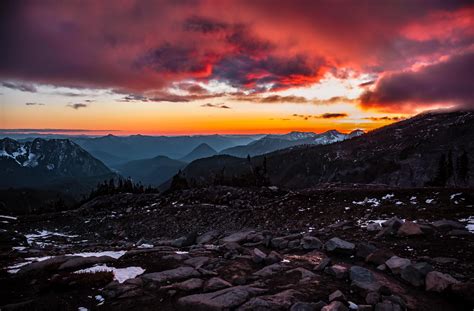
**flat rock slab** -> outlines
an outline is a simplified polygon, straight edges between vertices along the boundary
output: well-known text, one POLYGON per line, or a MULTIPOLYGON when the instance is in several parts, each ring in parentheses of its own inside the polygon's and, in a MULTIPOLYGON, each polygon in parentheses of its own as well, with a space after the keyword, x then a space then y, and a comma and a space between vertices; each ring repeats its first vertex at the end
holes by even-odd
POLYGON ((352 282, 352 285, 364 290, 371 291, 377 291, 381 285, 377 282, 375 277, 373 273, 369 270, 365 268, 358 266, 352 266, 349 271, 349 275, 352 282))
POLYGON ((335 237, 327 241, 325 245, 325 248, 327 251, 334 252, 352 253, 355 249, 355 244, 351 243, 352 242, 345 241, 339 238, 335 237))
POLYGON ((172 281, 200 276, 200 273, 195 269, 191 267, 179 267, 179 268, 152 273, 145 274, 141 276, 141 278, 149 281, 162 283, 160 282, 172 281))
POLYGON ((301 294, 299 292, 291 289, 273 295, 263 296, 253 298, 241 306, 236 310, 240 311, 261 310, 285 310, 289 309, 291 305, 297 301, 297 297, 301 294))

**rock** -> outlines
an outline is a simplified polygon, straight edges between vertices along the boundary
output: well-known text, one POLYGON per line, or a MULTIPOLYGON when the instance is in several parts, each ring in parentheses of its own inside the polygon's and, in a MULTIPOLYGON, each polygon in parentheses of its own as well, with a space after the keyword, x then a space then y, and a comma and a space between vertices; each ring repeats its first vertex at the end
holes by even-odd
POLYGON ((395 274, 400 274, 402 270, 411 264, 411 262, 409 259, 403 258, 397 256, 393 256, 385 262, 386 266, 395 274))
POLYGON ((326 273, 333 276, 337 279, 343 279, 347 277, 348 269, 346 266, 336 264, 330 267, 328 267, 324 270, 325 272, 326 273))
POLYGON ((323 271, 331 261, 329 257, 325 257, 323 258, 322 258, 318 265, 315 266, 313 270, 318 271, 323 271))
POLYGON ((210 261, 210 258, 208 257, 201 256, 197 257, 193 257, 188 259, 184 261, 184 263, 193 267, 197 269, 200 268, 205 265, 210 261))
POLYGON ((253 262, 258 263, 260 263, 264 262, 267 256, 267 255, 260 250, 261 249, 255 248, 254 248, 252 252, 252 258, 253 262))
POLYGON ((322 311, 348 311, 349 309, 342 303, 338 301, 334 301, 329 304, 329 305, 325 306, 320 310, 322 311))
POLYGON ((265 267, 253 273, 253 275, 263 277, 268 277, 280 272, 290 269, 288 267, 280 263, 276 263, 265 267))
POLYGON ((297 301, 297 296, 301 295, 299 292, 292 289, 290 289, 273 295, 263 296, 256 297, 251 299, 237 309, 238 311, 251 310, 288 310, 292 304, 297 301))
POLYGON ((248 286, 236 286, 208 293, 185 296, 178 299, 178 305, 186 310, 194 309, 198 310, 202 309, 207 310, 227 310, 235 308, 246 302, 249 298, 255 295, 264 293, 267 290, 248 286))
POLYGON ((374 232, 382 230, 382 226, 378 223, 368 223, 366 229, 370 232, 374 232))
POLYGON ((343 302, 347 301, 346 296, 339 290, 337 290, 335 291, 329 295, 329 302, 335 301, 339 301, 343 302))
POLYGON ((214 291, 219 290, 225 288, 231 287, 233 285, 232 284, 218 277, 213 277, 207 281, 204 287, 204 290, 207 291, 214 291))
POLYGON ((26 246, 28 245, 27 240, 24 236, 12 230, 10 230, 0 229, 0 249, 5 250, 10 250, 12 246, 13 247, 18 246, 26 246))
POLYGON ((471 282, 451 284, 451 287, 452 293, 467 302, 472 305, 474 305, 474 282, 470 281, 471 282))
POLYGON ((366 295, 365 299, 366 303, 371 305, 375 305, 376 304, 381 301, 380 300, 381 298, 379 293, 375 292, 370 292, 366 295))
POLYGON ((444 257, 434 257, 436 258, 432 258, 431 261, 437 264, 445 265, 448 264, 453 264, 458 262, 458 259, 454 258, 444 257))
POLYGON ((265 258, 265 264, 272 264, 280 262, 284 259, 283 258, 279 253, 275 251, 271 251, 269 255, 265 258))
POLYGON ((454 229, 465 229, 465 225, 461 223, 456 221, 443 219, 443 220, 436 221, 432 223, 432 226, 439 230, 444 230, 446 231, 454 229))
POLYGON ((293 241, 289 241, 288 244, 287 248, 293 250, 299 249, 301 245, 301 241, 299 240, 291 240, 293 241))
POLYGON ((387 301, 389 301, 401 307, 401 309, 406 310, 407 306, 406 307, 406 302, 399 296, 395 295, 391 295, 389 296, 385 296, 384 298, 384 302, 387 301))
POLYGON ((105 263, 115 261, 115 259, 111 257, 107 256, 94 256, 90 257, 79 257, 70 259, 65 262, 59 266, 59 270, 72 269, 77 269, 86 266, 91 266, 100 263, 105 263))
POLYGON ((343 240, 339 238, 335 237, 326 242, 325 246, 324 244, 326 250, 332 252, 347 253, 351 253, 355 250, 355 245, 352 243, 343 240))
POLYGON ((395 216, 382 223, 382 226, 385 227, 390 228, 396 230, 397 230, 402 226, 403 222, 403 221, 399 219, 399 218, 395 216))
POLYGON ((283 249, 287 247, 288 245, 288 240, 283 237, 276 237, 278 238, 273 238, 270 243, 271 247, 278 249, 283 249))
POLYGON ((377 249, 373 244, 367 243, 358 243, 357 246, 356 256, 364 259, 372 253, 376 251, 377 249))
POLYGON ((426 276, 425 282, 427 291, 442 292, 452 285, 454 284, 458 284, 460 282, 451 276, 448 274, 444 274, 440 272, 436 271, 430 271, 426 276))
POLYGON ((417 224, 411 221, 405 221, 398 230, 397 233, 400 236, 409 236, 422 235, 423 233, 420 226, 417 224))
POLYGON ((185 236, 179 238, 173 241, 171 245, 175 247, 187 247, 195 244, 197 236, 197 232, 193 232, 185 236))
POLYGON ((83 258, 79 256, 57 256, 42 261, 34 262, 20 268, 19 273, 41 272, 52 271, 50 270, 55 270, 60 267, 63 263, 72 259, 74 259, 83 258))
POLYGON ((308 250, 313 250, 318 249, 318 250, 322 248, 323 244, 318 238, 310 236, 306 236, 302 238, 301 243, 303 249, 308 250))
POLYGON ((291 306, 290 311, 319 311, 327 304, 322 301, 320 301, 316 303, 298 302, 296 303, 291 306))
POLYGON ((374 274, 369 270, 365 268, 358 266, 353 266, 350 268, 349 277, 352 282, 351 286, 354 286, 365 291, 376 291, 380 288, 380 284, 376 280, 374 274))
POLYGON ((433 270, 433 267, 427 263, 422 262, 411 265, 409 265, 401 270, 401 278, 403 279, 412 285, 417 287, 419 286, 423 286, 425 281, 426 274, 433 270))
POLYGON ((447 235, 454 236, 468 236, 472 234, 471 232, 467 230, 457 229, 453 229, 447 233, 447 235))
POLYGON ((148 281, 157 282, 161 283, 162 282, 173 281, 181 279, 186 279, 188 278, 200 276, 200 273, 195 269, 191 267, 181 267, 173 269, 158 272, 150 273, 142 275, 141 278, 148 281))
POLYGON ((248 235, 255 232, 256 231, 250 230, 246 230, 242 231, 236 232, 225 237, 221 240, 222 242, 227 243, 231 242, 236 243, 241 243, 247 240, 248 235))
POLYGON ((371 305, 358 305, 358 309, 356 310, 361 311, 373 311, 373 306, 371 305))
POLYGON ((392 303, 394 302, 388 301, 384 301, 384 302, 376 304, 374 310, 377 311, 402 311, 402 308, 397 304, 392 303))
POLYGON ((317 275, 312 272, 304 268, 300 267, 293 269, 285 272, 288 274, 289 273, 294 273, 296 272, 300 274, 300 279, 310 279, 315 277, 317 275))
POLYGON ((196 244, 207 244, 214 240, 218 238, 220 234, 220 232, 216 230, 211 230, 213 231, 209 231, 201 235, 196 238, 196 244))
POLYGON ((163 289, 176 289, 184 291, 190 291, 198 289, 202 287, 204 283, 202 279, 196 278, 192 278, 185 281, 167 286, 164 286, 160 288, 163 289))

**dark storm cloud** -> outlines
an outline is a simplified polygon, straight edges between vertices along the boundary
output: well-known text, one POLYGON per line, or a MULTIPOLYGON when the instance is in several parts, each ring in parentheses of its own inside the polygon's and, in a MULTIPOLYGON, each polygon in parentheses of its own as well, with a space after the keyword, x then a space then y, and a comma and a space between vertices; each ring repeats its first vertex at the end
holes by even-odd
POLYGON ((206 33, 211 33, 218 32, 227 28, 228 28, 228 24, 214 20, 209 18, 197 16, 193 16, 185 20, 183 26, 186 31, 206 33))
POLYGON ((232 108, 224 104, 217 104, 207 103, 202 105, 201 106, 201 107, 212 108, 229 109, 230 109, 232 108))
POLYGON ((367 108, 375 108, 384 111, 410 111, 416 108, 431 105, 437 103, 453 104, 459 107, 468 108, 474 108, 474 79, 471 78, 474 71, 474 53, 465 53, 467 54, 456 55, 433 64, 427 65, 416 70, 397 72, 391 74, 383 75, 377 82, 374 89, 366 92, 360 98, 362 107, 367 108))

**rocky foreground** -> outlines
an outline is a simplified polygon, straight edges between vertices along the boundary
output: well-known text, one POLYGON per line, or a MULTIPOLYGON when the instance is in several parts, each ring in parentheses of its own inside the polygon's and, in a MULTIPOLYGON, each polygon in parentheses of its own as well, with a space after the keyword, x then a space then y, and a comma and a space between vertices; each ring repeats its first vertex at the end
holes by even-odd
POLYGON ((140 195, 124 194, 96 198, 77 209, 60 213, 27 216, 1 215, 0 295, 1 310, 211 310, 455 310, 471 310, 474 306, 474 197, 471 189, 417 189, 403 190, 371 189, 355 190, 339 189, 286 191, 275 188, 247 189, 224 187, 201 188, 164 195, 144 194, 140 195))

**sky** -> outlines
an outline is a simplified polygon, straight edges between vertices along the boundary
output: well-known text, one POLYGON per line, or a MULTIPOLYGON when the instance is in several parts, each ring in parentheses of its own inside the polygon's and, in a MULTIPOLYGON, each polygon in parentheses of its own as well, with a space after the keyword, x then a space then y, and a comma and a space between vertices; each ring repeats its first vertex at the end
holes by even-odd
POLYGON ((0 129, 49 129, 53 132, 169 135, 229 133, 283 133, 295 130, 320 132, 331 129, 347 132, 357 129, 370 130, 430 109, 449 108, 474 109, 474 5, 472 1, 419 0, 330 0, 281 0, 204 0, 146 1, 118 0, 46 1, 0 1, 0 129))

